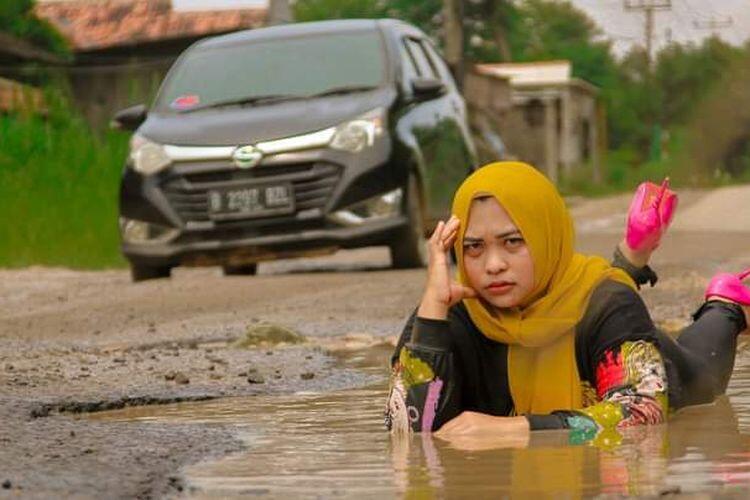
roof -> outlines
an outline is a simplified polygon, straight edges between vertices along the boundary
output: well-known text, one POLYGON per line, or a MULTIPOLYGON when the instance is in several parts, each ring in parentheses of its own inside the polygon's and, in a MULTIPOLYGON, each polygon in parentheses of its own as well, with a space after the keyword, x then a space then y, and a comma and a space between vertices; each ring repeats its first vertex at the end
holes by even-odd
POLYGON ((262 8, 210 11, 174 12, 170 0, 66 0, 62 1, 38 3, 35 8, 35 14, 51 23, 68 38, 74 51, 79 52, 92 51, 121 46, 130 46, 159 41, 184 38, 193 38, 259 27, 265 23, 266 9, 262 8))
POLYGON ((18 38, 6 32, 0 31, 0 61, 4 61, 8 60, 15 61, 38 61, 50 63, 60 63, 62 58, 36 46, 24 40, 18 38))
POLYGON ((559 61, 548 61, 521 63, 508 63, 486 64, 477 65, 481 73, 494 75, 509 78, 512 85, 546 85, 563 84, 567 83, 571 80, 572 72, 572 66, 570 61, 564 60, 559 61))
POLYGON ((597 87, 586 81, 572 76, 572 63, 567 60, 556 60, 552 61, 539 61, 519 63, 505 63, 483 64, 475 66, 480 74, 491 75, 496 77, 509 79, 511 86, 516 89, 532 89, 570 86, 577 87, 591 93, 598 93, 597 87))

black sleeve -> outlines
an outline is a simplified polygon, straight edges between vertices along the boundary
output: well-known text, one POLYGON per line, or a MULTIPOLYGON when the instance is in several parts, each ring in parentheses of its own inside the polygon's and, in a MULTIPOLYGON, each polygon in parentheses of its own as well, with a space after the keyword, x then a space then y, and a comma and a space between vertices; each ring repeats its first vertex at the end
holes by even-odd
POLYGON ((647 265, 639 268, 632 264, 623 254, 618 246, 616 246, 611 263, 613 267, 617 267, 625 271, 634 281, 639 288, 648 282, 652 287, 658 282, 658 277, 654 270, 647 265))
POLYGON ((647 340, 658 344, 655 326, 645 304, 639 294, 630 287, 621 283, 608 280, 599 285, 592 294, 585 314, 576 327, 576 357, 581 378, 595 387, 595 368, 606 351, 617 348, 626 341, 647 340))

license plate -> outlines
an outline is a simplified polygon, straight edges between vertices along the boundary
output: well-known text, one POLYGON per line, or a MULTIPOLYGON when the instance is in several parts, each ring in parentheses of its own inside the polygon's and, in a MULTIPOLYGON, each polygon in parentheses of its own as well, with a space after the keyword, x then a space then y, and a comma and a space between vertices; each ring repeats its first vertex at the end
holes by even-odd
POLYGON ((246 218, 288 214, 294 212, 294 201, 292 184, 274 184, 272 185, 259 185, 225 189, 221 190, 212 190, 208 192, 209 213, 212 218, 217 220, 246 218))

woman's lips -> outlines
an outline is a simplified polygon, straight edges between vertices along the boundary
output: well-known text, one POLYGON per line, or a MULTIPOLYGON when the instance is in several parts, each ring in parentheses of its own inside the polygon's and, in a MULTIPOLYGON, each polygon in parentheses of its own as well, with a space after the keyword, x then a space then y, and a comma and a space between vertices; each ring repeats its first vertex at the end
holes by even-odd
POLYGON ((495 282, 491 283, 484 288, 492 295, 503 295, 509 292, 515 285, 515 283, 503 281, 504 282, 495 282))

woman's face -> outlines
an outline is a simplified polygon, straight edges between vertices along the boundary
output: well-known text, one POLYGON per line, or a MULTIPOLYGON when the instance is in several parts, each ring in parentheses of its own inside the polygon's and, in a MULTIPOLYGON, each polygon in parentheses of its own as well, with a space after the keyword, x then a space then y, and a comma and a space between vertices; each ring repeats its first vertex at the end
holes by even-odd
POLYGON ((464 269, 470 286, 488 303, 498 308, 517 307, 533 288, 533 261, 525 241, 519 230, 514 224, 508 214, 495 198, 490 196, 477 198, 472 203, 463 240, 464 269))

